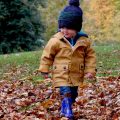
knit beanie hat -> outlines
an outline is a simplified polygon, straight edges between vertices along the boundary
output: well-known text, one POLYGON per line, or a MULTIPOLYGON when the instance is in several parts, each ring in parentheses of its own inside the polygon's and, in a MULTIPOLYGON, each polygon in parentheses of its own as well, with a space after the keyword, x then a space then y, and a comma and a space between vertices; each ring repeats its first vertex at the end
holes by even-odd
POLYGON ((82 9, 78 6, 80 5, 79 0, 69 0, 69 5, 64 8, 61 12, 58 19, 58 25, 59 29, 65 27, 70 29, 74 29, 75 30, 80 31, 82 27, 82 18, 83 14, 82 9))

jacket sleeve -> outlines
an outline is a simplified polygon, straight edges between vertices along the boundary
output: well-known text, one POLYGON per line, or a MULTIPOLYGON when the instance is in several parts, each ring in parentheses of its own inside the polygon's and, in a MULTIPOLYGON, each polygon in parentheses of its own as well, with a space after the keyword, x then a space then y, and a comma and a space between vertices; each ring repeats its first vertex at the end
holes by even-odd
POLYGON ((51 67, 54 61, 55 56, 57 52, 57 50, 58 46, 57 48, 58 45, 55 38, 51 38, 53 39, 50 39, 44 49, 41 57, 40 64, 38 71, 40 72, 44 72, 47 73, 51 71, 49 71, 50 65, 51 67))
POLYGON ((88 73, 92 73, 94 76, 96 73, 96 55, 94 50, 91 45, 90 41, 89 41, 87 49, 86 47, 85 56, 85 72, 84 70, 85 74, 88 73))

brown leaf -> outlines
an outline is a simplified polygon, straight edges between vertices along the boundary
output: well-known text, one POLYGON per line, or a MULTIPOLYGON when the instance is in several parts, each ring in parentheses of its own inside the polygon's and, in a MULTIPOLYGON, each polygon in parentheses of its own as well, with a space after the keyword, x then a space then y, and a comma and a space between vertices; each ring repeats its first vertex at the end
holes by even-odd
POLYGON ((54 101, 55 100, 49 99, 44 101, 40 104, 45 108, 49 108, 52 104, 53 106, 54 101))

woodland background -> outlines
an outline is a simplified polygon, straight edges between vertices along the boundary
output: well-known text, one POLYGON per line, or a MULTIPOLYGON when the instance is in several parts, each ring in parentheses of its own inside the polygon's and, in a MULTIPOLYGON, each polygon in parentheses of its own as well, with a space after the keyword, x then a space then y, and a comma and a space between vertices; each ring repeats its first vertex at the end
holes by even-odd
MULTIPOLYGON (((120 5, 120 1, 118 0, 81 0, 81 7, 83 10, 84 15, 83 26, 83 30, 87 33, 89 34, 90 38, 91 38, 96 41, 102 42, 107 41, 120 41, 120 5)), ((46 27, 45 38, 48 40, 52 34, 56 31, 57 25, 58 14, 59 15, 61 9, 64 8, 65 5, 67 5, 67 0, 60 0, 56 2, 56 0, 48 0, 48 4, 47 8, 41 10, 43 14, 42 14, 44 21, 45 19, 46 27)))
MULTIPOLYGON (((17 52, 29 51, 36 50, 43 46, 49 39, 53 34, 57 32, 58 27, 57 26, 57 22, 60 11, 62 10, 64 6, 68 4, 67 0, 55 0, 23 0, 14 0, 10 1, 6 0, 1 0, 0 3, 0 53, 3 54, 17 52)), ((120 1, 118 0, 82 0, 80 1, 81 5, 82 10, 83 8, 84 16, 83 29, 95 43, 99 43, 104 42, 111 43, 115 41, 120 41, 120 9, 120 1)))

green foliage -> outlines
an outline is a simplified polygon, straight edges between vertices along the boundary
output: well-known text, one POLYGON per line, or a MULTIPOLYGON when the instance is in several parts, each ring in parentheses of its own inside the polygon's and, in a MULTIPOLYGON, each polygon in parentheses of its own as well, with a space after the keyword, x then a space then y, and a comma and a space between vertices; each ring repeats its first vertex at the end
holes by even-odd
POLYGON ((42 36, 44 29, 44 28, 43 24, 41 20, 40 11, 39 12, 38 7, 39 5, 43 6, 45 1, 39 0, 15 0, 9 1, 5 0, 1 0, 0 3, 0 53, 4 53, 3 54, 7 53, 23 51, 27 51, 36 49, 36 46, 41 46, 43 41, 42 42, 43 37, 42 36))
POLYGON ((119 12, 120 9, 120 0, 114 0, 116 7, 119 12))

